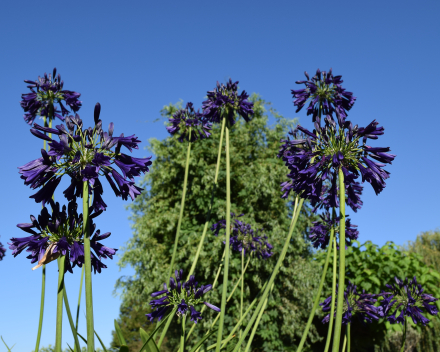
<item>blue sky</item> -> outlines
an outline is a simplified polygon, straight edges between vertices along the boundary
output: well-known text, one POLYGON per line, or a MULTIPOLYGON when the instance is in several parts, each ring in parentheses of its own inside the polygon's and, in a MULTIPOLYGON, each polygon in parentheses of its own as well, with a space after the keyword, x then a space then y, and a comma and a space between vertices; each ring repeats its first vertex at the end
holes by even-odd
MULTIPOLYGON (((81 92, 83 104, 80 114, 86 125, 92 124, 94 104, 99 101, 102 106, 101 117, 106 125, 113 120, 116 133, 137 134, 143 143, 134 156, 145 157, 149 138, 164 139, 167 135, 162 122, 153 123, 163 105, 183 99, 199 106, 207 91, 213 88, 217 80, 223 81, 230 77, 249 93, 257 92, 287 118, 299 117, 303 126, 313 128, 304 112, 295 113, 290 92, 305 70, 312 73, 318 68, 343 75, 344 86, 359 98, 349 115, 349 119, 363 127, 376 118, 385 128, 385 134, 372 146, 389 146, 397 158, 387 169, 392 173, 385 190, 377 197, 368 184, 363 198, 364 206, 351 220, 359 226, 361 242, 369 240, 382 246, 387 240, 400 244, 414 239, 419 232, 437 228, 440 224, 438 215, 439 183, 438 135, 440 128, 438 107, 440 72, 439 20, 440 3, 436 1, 271 1, 236 1, 209 2, 203 1, 85 1, 69 2, 39 1, 3 2, 0 11, 2 138, 4 150, 1 154, 1 181, 2 189, 0 241, 4 244, 12 237, 24 236, 15 226, 40 211, 40 206, 28 198, 33 192, 19 180, 16 167, 36 158, 42 143, 28 132, 19 103, 21 94, 27 92, 23 79, 33 79, 56 66, 65 83, 65 88, 81 92)), ((0 333, 9 344, 17 343, 14 351, 30 351, 34 348, 39 308, 41 271, 32 272, 30 262, 22 255, 14 259, 8 250, 7 257, 0 264, 0 274, 2 279, 0 333)), ((114 320, 118 315, 120 299, 112 294, 117 277, 134 273, 130 268, 119 269, 116 263, 107 261, 108 269, 94 278, 95 328, 106 343, 110 343, 114 320)), ((99 219, 98 228, 113 232, 106 244, 120 249, 132 235, 126 205, 106 190, 108 209, 99 219)), ((46 308, 41 346, 54 342, 57 268, 48 264, 46 308)), ((80 272, 65 278, 71 305, 77 302, 80 272)), ((73 345, 66 318, 63 341, 73 345)), ((81 309, 80 332, 85 332, 84 309, 81 309)), ((0 351, 7 351, 1 344, 0 351)))

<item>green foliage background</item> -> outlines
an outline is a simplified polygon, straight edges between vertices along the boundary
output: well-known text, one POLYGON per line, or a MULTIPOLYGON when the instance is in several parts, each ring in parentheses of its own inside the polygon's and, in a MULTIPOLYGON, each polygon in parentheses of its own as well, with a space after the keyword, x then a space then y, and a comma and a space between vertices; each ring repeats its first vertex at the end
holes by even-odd
MULTIPOLYGON (((255 94, 251 98, 255 105, 255 116, 249 124, 239 120, 231 132, 231 210, 237 214, 245 213, 245 221, 264 228, 274 249, 274 256, 266 261, 252 259, 245 276, 245 307, 250 303, 271 273, 287 234, 290 221, 291 205, 281 198, 280 183, 285 180, 287 171, 280 159, 276 158, 281 140, 296 122, 281 116, 265 101, 255 94), (269 129, 268 122, 269 113, 276 119, 276 124, 269 129)), ((121 278, 117 286, 122 289, 123 307, 137 305, 143 312, 147 311, 151 293, 161 288, 170 262, 180 208, 187 144, 170 137, 164 140, 150 139, 150 150, 155 156, 152 169, 140 183, 146 190, 132 205, 133 236, 124 249, 120 262, 120 266, 131 265, 135 270, 135 276, 121 278)), ((309 208, 304 207, 282 269, 253 344, 257 348, 268 351, 281 351, 296 344, 303 331, 303 323, 312 305, 311 298, 314 294, 319 274, 315 264, 310 260, 311 254, 309 246, 304 239, 304 234, 312 219, 309 208)), ((211 195, 217 157, 220 126, 214 125, 212 138, 194 143, 192 147, 187 196, 175 269, 182 268, 188 274, 202 232, 211 195)), ((195 274, 198 281, 203 284, 212 283, 224 249, 223 238, 214 236, 208 232, 195 274)), ((211 224, 225 217, 225 161, 224 148, 219 176, 219 183, 216 189, 211 224)), ((239 289, 227 306, 226 330, 232 328, 239 315, 239 289)), ((241 261, 239 253, 233 253, 230 266, 231 289, 240 275, 241 261)), ((204 314, 204 318, 198 325, 193 336, 198 339, 210 325, 215 314, 209 309, 204 314)), ((221 284, 205 297, 211 304, 220 305, 221 284)), ((161 112, 168 117, 178 106, 169 105, 161 112)), ((170 330, 169 336, 178 336, 177 318, 170 330)), ((317 341, 316 329, 311 329, 310 341, 317 341)), ((177 338, 169 338, 167 345, 176 346, 177 338)), ((139 324, 147 331, 148 323, 146 318, 139 324)))

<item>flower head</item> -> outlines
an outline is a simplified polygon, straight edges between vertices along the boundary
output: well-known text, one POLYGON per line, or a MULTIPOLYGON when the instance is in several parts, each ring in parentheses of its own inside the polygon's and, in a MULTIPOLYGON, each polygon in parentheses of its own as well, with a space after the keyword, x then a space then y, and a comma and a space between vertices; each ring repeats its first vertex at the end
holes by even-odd
POLYGON ((61 180, 62 176, 67 175, 71 177, 71 185, 63 192, 68 201, 76 197, 82 196, 83 182, 88 182, 90 194, 93 194, 93 207, 95 211, 105 210, 107 206, 102 198, 103 188, 99 176, 104 176, 117 196, 127 201, 128 195, 133 201, 143 190, 135 185, 134 178, 148 171, 151 164, 150 158, 135 158, 121 152, 121 146, 125 147, 130 151, 137 149, 140 142, 135 135, 125 137, 123 133, 118 137, 113 136, 114 126, 111 122, 107 132, 102 131, 102 122, 99 118, 100 110, 99 102, 95 107, 95 128, 83 128, 83 123, 78 115, 65 118, 67 129, 62 125, 57 125, 55 129, 45 127, 35 124, 31 132, 37 137, 49 141, 50 151, 41 150, 41 157, 18 168, 25 184, 33 189, 40 188, 38 192, 31 196, 37 203, 41 202, 46 203, 51 199, 54 192, 61 180), (59 137, 59 142, 47 136, 41 132, 49 132, 59 137), (114 167, 120 168, 119 173, 114 167))
MULTIPOLYGON (((375 320, 379 320, 379 318, 383 316, 382 308, 374 306, 374 303, 378 300, 375 298, 379 295, 365 293, 364 289, 362 293, 357 293, 357 286, 353 284, 349 280, 349 282, 344 293, 344 300, 342 322, 344 324, 351 323, 354 315, 362 322, 366 322, 371 323, 375 320)), ((320 303, 324 312, 330 312, 332 296, 329 296, 324 302, 320 303)), ((329 322, 330 314, 329 314, 321 321, 325 323, 329 322)), ((336 289, 336 297, 338 291, 336 289)))
MULTIPOLYGON (((56 259, 61 255, 65 256, 70 260, 66 260, 65 270, 73 273, 72 268, 76 266, 82 267, 84 260, 83 215, 77 213, 77 208, 76 199, 71 200, 66 208, 65 204, 61 209, 59 204, 50 199, 49 201, 52 211, 51 215, 45 206, 38 217, 30 216, 31 223, 22 223, 16 226, 31 236, 18 238, 11 238, 10 247, 14 258, 24 250, 30 253, 27 257, 32 263, 39 262, 33 269, 34 270, 56 259)), ((95 253, 91 252, 92 268, 96 274, 96 272, 100 273, 102 268, 108 267, 100 261, 107 258, 113 259, 117 249, 107 247, 98 242, 110 236, 110 232, 101 235, 99 230, 95 231, 96 226, 92 220, 97 216, 101 214, 103 210, 93 213, 93 208, 90 211, 90 233, 95 232, 90 241, 90 244, 95 253)))
POLYGON ((176 112, 169 121, 171 124, 171 126, 166 127, 167 131, 172 135, 179 133, 181 134, 178 139, 180 143, 185 140, 189 141, 189 130, 191 127, 191 142, 195 142, 198 138, 203 139, 207 138, 212 134, 209 132, 211 129, 211 125, 204 120, 204 115, 200 113, 195 111, 191 102, 187 103, 187 104, 185 109, 181 109, 176 112))
POLYGON ((326 118, 324 128, 315 122, 316 129, 312 132, 298 125, 295 131, 288 132, 294 139, 289 138, 282 140, 283 144, 277 156, 282 158, 289 170, 288 181, 281 184, 284 199, 292 191, 310 200, 315 209, 327 202, 327 206, 335 207, 337 202, 337 179, 339 168, 343 171, 347 197, 347 204, 356 212, 362 204, 359 198, 363 188, 356 180, 360 174, 363 182, 368 181, 378 195, 386 186, 385 181, 391 174, 381 168, 395 160, 395 155, 388 153, 390 148, 379 148, 366 145, 367 139, 376 139, 385 132, 383 127, 377 127, 378 123, 374 120, 365 128, 359 128, 348 121, 338 128, 332 119, 326 118))
MULTIPOLYGON (((316 248, 320 247, 322 249, 326 248, 329 243, 329 235, 332 228, 336 236, 339 232, 339 223, 341 217, 337 216, 333 219, 328 211, 323 212, 325 213, 319 215, 321 219, 318 221, 314 221, 313 225, 310 229, 310 233, 309 237, 312 242, 313 246, 316 248)), ((357 229, 357 225, 352 225, 348 215, 346 215, 346 223, 345 227, 346 243, 347 245, 351 245, 351 241, 357 240, 359 232, 357 229)))
POLYGON ((236 113, 242 116, 246 122, 249 122, 253 113, 253 103, 248 100, 248 95, 244 90, 239 96, 237 90, 239 81, 233 83, 230 78, 229 81, 226 85, 217 83, 217 87, 213 90, 207 92, 207 100, 203 102, 203 107, 202 105, 203 112, 208 121, 212 123, 221 123, 224 116, 228 125, 232 127, 235 123, 235 115, 236 113))
POLYGON ((6 250, 1 242, 0 243, 0 261, 2 261, 5 256, 6 250))
MULTIPOLYGON (((267 240, 269 238, 264 234, 264 230, 260 229, 256 231, 252 229, 251 225, 237 219, 238 218, 244 216, 244 214, 237 216, 231 212, 231 228, 230 245, 232 249, 239 252, 244 251, 244 256, 248 253, 255 256, 260 259, 267 259, 273 255, 272 251, 273 247, 267 240)), ((221 220, 212 225, 211 229, 214 233, 215 237, 219 235, 220 230, 226 228, 226 220, 221 220)))
POLYGON ((381 306, 387 319, 391 324, 398 323, 403 324, 406 316, 410 316, 415 324, 421 323, 425 326, 430 320, 421 314, 422 313, 426 312, 432 315, 438 315, 438 310, 435 304, 434 304, 438 299, 429 294, 424 293, 424 290, 421 285, 417 283, 416 276, 411 280, 406 279, 402 281, 395 276, 395 283, 387 284, 386 286, 389 292, 381 292, 384 298, 381 302, 381 306))
POLYGON ((39 77, 36 81, 25 80, 24 82, 30 84, 26 87, 29 87, 32 93, 22 94, 22 100, 20 104, 25 113, 24 118, 27 123, 31 125, 37 116, 43 116, 51 119, 56 116, 63 121, 69 112, 64 105, 65 103, 74 112, 78 111, 82 105, 82 102, 78 100, 81 94, 79 93, 67 90, 63 90, 64 83, 61 79, 61 75, 56 76, 56 68, 54 68, 53 73, 48 75, 45 73, 43 77, 39 77))
POLYGON ((169 309, 177 308, 177 316, 190 314, 190 320, 195 323, 202 318, 201 313, 195 309, 195 305, 202 303, 215 311, 220 312, 219 308, 203 300, 203 295, 210 291, 212 289, 212 285, 202 285, 199 287, 194 275, 191 275, 188 281, 184 282, 183 277, 183 270, 175 270, 175 279, 171 277, 169 283, 169 287, 165 282, 163 286, 164 289, 153 293, 150 295, 154 298, 161 296, 161 298, 151 300, 149 303, 154 311, 151 313, 146 315, 151 322, 156 318, 160 321, 165 316, 169 309))
POLYGON ((310 79, 309 75, 305 72, 307 80, 297 81, 296 84, 305 84, 305 88, 298 90, 291 90, 294 99, 294 104, 297 108, 296 112, 298 112, 309 102, 307 109, 307 115, 313 115, 313 123, 323 115, 332 116, 334 112, 342 124, 345 120, 347 113, 354 104, 356 99, 351 92, 346 91, 340 84, 343 83, 342 76, 333 76, 331 68, 328 72, 322 72, 318 69, 315 76, 310 79))

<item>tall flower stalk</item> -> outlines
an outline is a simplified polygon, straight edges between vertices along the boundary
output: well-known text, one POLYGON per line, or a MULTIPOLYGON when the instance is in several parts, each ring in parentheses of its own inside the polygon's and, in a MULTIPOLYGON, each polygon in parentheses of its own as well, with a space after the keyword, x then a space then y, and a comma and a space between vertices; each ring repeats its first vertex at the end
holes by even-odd
POLYGON ((64 285, 64 276, 65 256, 61 255, 58 259, 58 266, 59 270, 57 290, 57 300, 56 323, 56 335, 55 348, 55 352, 62 352, 62 325, 63 307, 64 285))
MULTIPOLYGON (((188 141, 183 188, 182 195, 181 204, 173 251, 172 257, 167 277, 170 277, 173 270, 177 251, 180 232, 184 211, 190 160, 191 144, 200 138, 202 140, 207 138, 212 134, 209 132, 211 128, 210 124, 206 122, 202 114, 194 110, 193 105, 190 101, 183 110, 182 108, 176 112, 169 121, 171 125, 167 127, 167 130, 170 134, 175 135, 179 134, 178 140, 179 142, 188 141)), ((189 275, 189 277, 192 273, 192 270, 189 275)))
MULTIPOLYGON (((333 331, 334 315, 335 308, 336 296, 335 294, 332 294, 330 310, 330 317, 328 330, 325 347, 324 352, 328 352, 330 345, 332 335, 333 331)), ((337 268, 337 247, 336 238, 334 238, 333 241, 333 251, 334 255, 333 262, 332 288, 332 293, 336 292, 337 268)), ((333 216, 335 212, 333 208, 333 216)))

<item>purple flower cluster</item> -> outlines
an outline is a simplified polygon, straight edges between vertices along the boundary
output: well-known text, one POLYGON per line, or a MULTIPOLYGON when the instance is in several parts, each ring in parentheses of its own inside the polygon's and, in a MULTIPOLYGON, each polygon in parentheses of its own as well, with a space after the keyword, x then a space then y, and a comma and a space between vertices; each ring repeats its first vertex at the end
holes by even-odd
POLYGON ((166 283, 163 284, 164 289, 150 294, 154 298, 163 295, 163 297, 149 301, 152 309, 156 309, 151 313, 146 315, 151 322, 156 318, 160 321, 165 316, 169 309, 177 308, 177 315, 186 315, 189 311, 190 315, 190 320, 196 323, 202 318, 201 313, 195 309, 195 305, 202 303, 215 311, 220 312, 219 308, 207 302, 202 299, 203 295, 210 291, 212 289, 212 285, 202 285, 198 288, 198 283, 195 279, 194 275, 191 275, 188 281, 184 282, 183 277, 183 270, 181 269, 175 271, 175 279, 171 277, 169 283, 168 287, 166 283))
MULTIPOLYGON (((365 293, 364 289, 362 293, 357 293, 357 286, 353 284, 349 281, 349 282, 344 292, 344 300, 342 322, 344 324, 351 323, 354 316, 355 316, 362 322, 373 323, 371 322, 379 320, 383 315, 382 307, 377 307, 374 305, 379 295, 365 293)), ((320 303, 324 312, 331 312, 331 304, 332 296, 329 296, 324 302, 320 303)), ((330 319, 330 313, 321 321, 324 323, 328 323, 330 319)), ((338 292, 336 289, 336 297, 338 292)))
POLYGON ((340 84, 343 83, 342 76, 333 76, 331 68, 328 73, 324 71, 322 72, 318 69, 315 76, 310 79, 309 74, 305 72, 307 80, 297 81, 296 84, 305 84, 305 88, 298 90, 291 90, 294 99, 294 104, 297 108, 296 112, 298 112, 309 102, 307 109, 307 115, 313 115, 313 122, 320 120, 321 115, 326 115, 331 116, 335 113, 342 124, 347 116, 346 112, 350 110, 354 104, 356 99, 351 92, 346 91, 340 84))
POLYGON ((195 142, 199 137, 201 140, 209 137, 212 134, 209 132, 211 129, 211 125, 205 120, 204 115, 200 113, 195 111, 191 102, 187 103, 187 104, 185 109, 181 109, 176 112, 169 121, 171 124, 171 126, 166 127, 167 131, 172 135, 180 133, 178 140, 182 142, 185 140, 189 141, 189 130, 191 127, 191 142, 195 142))
MULTIPOLYGON (((239 252, 244 251, 244 256, 248 252, 260 259, 266 259, 274 255, 271 251, 274 247, 269 243, 267 241, 267 237, 265 234, 259 235, 260 231, 262 234, 263 229, 255 231, 252 228, 250 224, 246 224, 236 218, 244 216, 244 214, 237 216, 231 212, 231 228, 230 245, 232 249, 239 252)), ((215 237, 219 235, 220 230, 226 228, 226 220, 220 220, 220 221, 212 225, 211 229, 214 233, 215 237)))
POLYGON ((69 112, 63 104, 63 101, 74 112, 76 112, 81 108, 82 102, 78 100, 81 94, 79 93, 67 90, 63 90, 64 83, 61 79, 61 75, 56 76, 56 68, 54 68, 53 73, 48 75, 45 72, 44 77, 38 77, 37 81, 25 80, 24 82, 30 84, 26 87, 29 87, 32 93, 22 94, 22 101, 19 103, 24 110, 24 119, 30 126, 38 115, 50 118, 57 117, 63 121, 69 112), (55 104, 58 104, 59 108, 55 106, 55 104))
POLYGON ((229 127, 233 126, 235 123, 235 115, 236 113, 242 116, 246 122, 249 122, 253 113, 253 103, 248 100, 249 96, 244 90, 239 96, 237 90, 239 81, 233 83, 230 78, 229 81, 226 85, 217 83, 217 87, 213 90, 207 92, 207 100, 202 103, 202 107, 204 115, 209 122, 214 123, 221 123, 223 118, 226 118, 226 122, 229 127))
MULTIPOLYGON (((16 226, 31 236, 18 238, 12 238, 9 244, 14 258, 24 250, 30 253, 27 257, 33 263, 38 262, 38 265, 33 268, 33 270, 56 259, 61 255, 65 256, 70 260, 66 260, 65 271, 73 273, 72 268, 77 265, 81 268, 84 263, 83 226, 83 218, 82 214, 78 214, 77 209, 76 199, 71 200, 66 208, 65 204, 61 210, 59 204, 50 199, 49 202, 52 209, 51 215, 45 206, 38 217, 30 216, 31 223, 21 223, 16 226)), ((99 241, 108 238, 111 233, 100 234, 98 229, 90 239, 91 247, 95 253, 91 252, 91 259, 92 269, 96 272, 101 273, 101 269, 108 267, 100 261, 102 259, 113 258, 117 250, 102 245, 99 241)), ((96 226, 91 220, 101 214, 102 210, 94 213, 91 208, 90 223, 90 233, 94 233, 96 226)))
MULTIPOLYGON (((313 222, 313 225, 310 229, 310 233, 309 237, 314 247, 316 248, 320 247, 322 249, 326 248, 329 243, 329 238, 330 230, 333 228, 336 237, 339 232, 339 225, 340 217, 336 216, 333 220, 329 212, 325 211, 324 213, 319 215, 321 220, 313 222)), ((357 240, 359 232, 356 225, 351 224, 351 219, 349 219, 349 215, 346 215, 345 231, 346 241, 346 245, 351 245, 351 241, 357 240)))
POLYGON ((93 195, 93 207, 95 211, 105 210, 107 206, 102 198, 103 188, 99 176, 104 176, 117 196, 127 201, 128 195, 133 201, 143 190, 135 185, 134 177, 149 171, 151 157, 145 158, 136 158, 120 152, 122 145, 130 151, 138 148, 139 141, 135 135, 125 137, 123 133, 118 137, 113 136, 114 126, 111 122, 107 132, 102 131, 102 122, 99 118, 101 105, 97 102, 94 115, 95 123, 94 128, 83 129, 83 123, 78 115, 65 118, 67 129, 62 125, 57 125, 55 129, 41 126, 35 123, 31 133, 37 137, 49 141, 50 151, 41 150, 41 157, 18 168, 25 184, 33 189, 40 188, 32 197, 38 203, 42 202, 44 204, 50 201, 63 175, 68 174, 72 180, 70 186, 63 192, 68 201, 78 197, 82 197, 83 183, 87 181, 89 185, 89 193, 93 195), (42 132, 58 135, 59 141, 54 140, 42 132), (118 167, 122 175, 113 168, 114 164, 118 167))
POLYGON ((6 250, 1 242, 0 243, 0 261, 2 261, 5 256, 6 250))
POLYGON ((381 302, 381 306, 385 315, 387 316, 387 320, 392 324, 398 323, 403 324, 407 316, 412 318, 414 324, 422 323, 425 326, 430 320, 423 316, 424 310, 431 315, 438 315, 438 310, 435 304, 434 304, 438 299, 429 294, 424 293, 424 290, 421 285, 417 283, 416 276, 411 281, 407 278, 403 281, 395 277, 395 283, 387 284, 386 287, 392 292, 381 292, 384 298, 381 302))
POLYGON ((292 191, 310 200, 315 209, 322 206, 337 207, 337 177, 339 168, 343 171, 347 197, 347 204, 356 212, 362 204, 359 198, 363 188, 356 180, 360 174, 363 182, 368 181, 378 195, 386 186, 385 180, 389 178, 389 173, 381 168, 395 160, 395 155, 389 154, 390 148, 379 148, 366 145, 367 138, 376 139, 385 132, 383 127, 377 127, 378 123, 374 120, 365 128, 354 127, 350 121, 346 121, 337 128, 336 123, 330 118, 326 118, 324 128, 315 122, 316 129, 312 132, 300 126, 289 133, 293 138, 282 140, 283 144, 279 152, 278 157, 282 158, 289 170, 288 181, 281 184, 284 199, 292 191))

